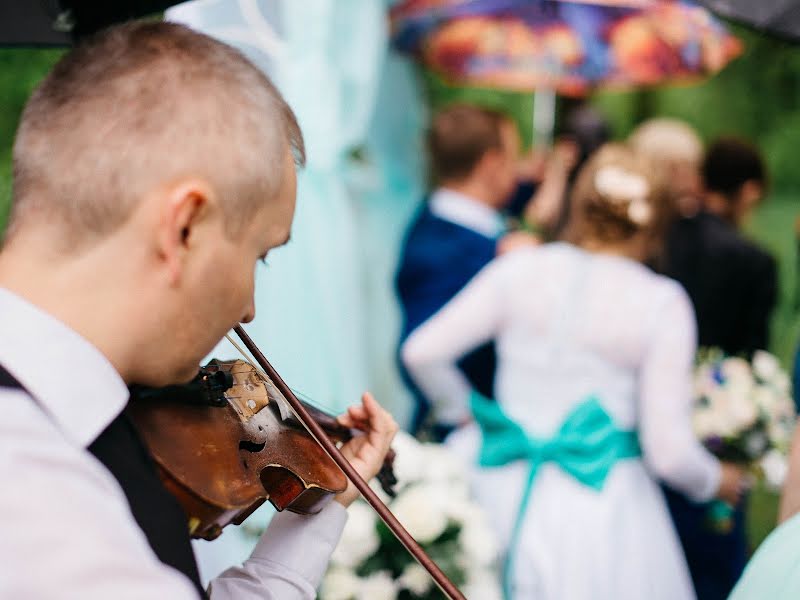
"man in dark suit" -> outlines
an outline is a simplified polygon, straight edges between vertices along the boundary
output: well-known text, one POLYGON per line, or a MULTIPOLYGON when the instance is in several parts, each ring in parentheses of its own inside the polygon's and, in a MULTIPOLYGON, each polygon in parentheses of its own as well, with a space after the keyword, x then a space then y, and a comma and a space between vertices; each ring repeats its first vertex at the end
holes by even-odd
MULTIPOLYGON (((428 133, 428 147, 433 175, 438 186, 423 205, 406 235, 396 279, 396 286, 403 317, 400 345, 414 329, 430 317, 459 292, 498 252, 498 243, 510 244, 512 239, 505 236, 505 225, 501 211, 515 189, 519 146, 519 138, 513 123, 500 113, 472 106, 454 105, 435 115, 428 133)), ((440 438, 467 419, 466 407, 452 407, 430 416, 430 403, 412 383, 399 360, 401 371, 417 402, 412 428, 416 433, 427 419, 435 437, 440 438)), ((475 388, 488 397, 492 396, 495 361, 493 344, 488 344, 462 358, 459 366, 475 388)))
MULTIPOLYGON (((761 199, 766 185, 765 167, 758 151, 748 143, 733 138, 723 138, 714 143, 707 152, 700 171, 705 188, 702 210, 695 216, 678 220, 671 231, 666 249, 667 273, 682 284, 693 302, 697 320, 699 346, 719 347, 728 354, 749 356, 758 349, 767 349, 769 340, 769 320, 777 298, 776 264, 772 256, 744 237, 738 229, 745 217, 761 199)), ((693 504, 683 497, 666 490, 668 502, 684 548, 699 600, 721 600, 727 597, 741 574, 748 555, 742 505, 736 510, 733 529, 725 533, 710 531, 707 524, 707 506, 693 504)))
POLYGON ((765 170, 760 156, 755 148, 739 140, 724 137, 711 146, 703 163, 702 175, 706 190, 702 211, 694 217, 680 220, 673 229, 667 248, 668 273, 685 287, 694 305, 697 317, 699 346, 718 346, 729 355, 749 355, 759 349, 767 349, 769 340, 769 320, 777 298, 776 264, 772 256, 744 237, 738 230, 744 218, 762 198, 766 179, 765 170))

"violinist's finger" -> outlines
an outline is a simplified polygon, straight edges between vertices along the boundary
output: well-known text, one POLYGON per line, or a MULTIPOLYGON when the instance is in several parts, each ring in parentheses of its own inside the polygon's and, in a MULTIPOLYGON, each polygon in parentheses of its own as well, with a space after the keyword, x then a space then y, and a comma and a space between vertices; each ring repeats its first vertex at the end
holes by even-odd
POLYGON ((338 422, 345 427, 363 430, 368 426, 368 418, 361 408, 356 406, 352 406, 347 409, 348 410, 337 418, 338 422))
POLYGON ((398 425, 390 413, 383 408, 374 398, 368 391, 362 398, 363 405, 369 417, 369 429, 366 430, 370 439, 371 443, 381 448, 382 452, 388 451, 391 442, 399 428, 398 425))

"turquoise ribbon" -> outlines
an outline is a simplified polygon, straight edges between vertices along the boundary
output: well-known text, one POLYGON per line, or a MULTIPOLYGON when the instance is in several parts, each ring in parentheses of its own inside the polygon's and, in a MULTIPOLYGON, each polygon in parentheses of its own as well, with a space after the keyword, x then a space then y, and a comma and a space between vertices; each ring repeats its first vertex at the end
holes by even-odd
POLYGON ((597 398, 591 397, 579 405, 567 416, 557 434, 548 440, 531 437, 514 421, 503 412, 498 403, 487 399, 475 392, 471 396, 472 413, 481 429, 483 439, 478 463, 483 467, 499 467, 518 460, 526 460, 530 466, 527 480, 515 521, 503 570, 503 586, 506 600, 511 600, 511 580, 514 558, 536 475, 543 463, 552 462, 583 484, 597 491, 601 490, 610 471, 619 460, 640 457, 641 451, 636 431, 619 431, 597 398))

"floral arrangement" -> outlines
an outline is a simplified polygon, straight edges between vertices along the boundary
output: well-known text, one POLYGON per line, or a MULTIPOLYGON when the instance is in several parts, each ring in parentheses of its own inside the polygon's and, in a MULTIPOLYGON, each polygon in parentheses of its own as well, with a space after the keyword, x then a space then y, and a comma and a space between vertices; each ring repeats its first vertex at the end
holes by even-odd
MULTIPOLYGON (((493 533, 482 511, 468 496, 466 467, 445 447, 437 444, 418 442, 407 434, 400 432, 393 443, 396 454, 395 467, 397 496, 391 499, 383 495, 390 509, 429 555, 468 598, 480 598, 484 600, 501 600, 502 592, 495 569, 498 553, 493 533)), ((443 597, 430 576, 411 556, 362 499, 350 505, 348 521, 319 591, 319 600, 394 600, 439 599, 443 597)))
POLYGON ((717 349, 700 351, 694 379, 695 397, 693 424, 695 432, 706 447, 720 459, 746 465, 772 488, 781 488, 787 470, 787 455, 795 423, 795 412, 789 377, 781 367, 777 358, 767 352, 759 351, 755 353, 751 362, 739 357, 726 357, 717 349))

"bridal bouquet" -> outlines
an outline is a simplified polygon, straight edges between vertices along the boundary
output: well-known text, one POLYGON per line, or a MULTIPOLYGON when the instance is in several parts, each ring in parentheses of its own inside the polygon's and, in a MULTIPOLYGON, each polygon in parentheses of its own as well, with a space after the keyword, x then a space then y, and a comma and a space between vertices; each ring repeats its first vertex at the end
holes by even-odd
POLYGON ((773 355, 762 351, 755 352, 752 362, 736 357, 726 357, 718 350, 703 350, 699 355, 694 378, 695 401, 693 424, 695 433, 708 449, 720 459, 745 465, 772 488, 781 488, 788 466, 786 457, 794 428, 795 414, 789 378, 773 355))
MULTIPOLYGON (((502 593, 495 570, 498 554, 493 532, 487 523, 483 511, 468 498, 467 475, 462 463, 443 446, 436 444, 420 443, 410 436, 400 432, 392 445, 396 451, 395 471, 398 481, 396 498, 386 499, 390 509, 429 555, 468 598, 501 599, 502 593)), ((390 600, 439 599, 443 597, 431 578, 394 537, 363 500, 358 500, 348 509, 349 518, 319 592, 319 600, 390 600)))

